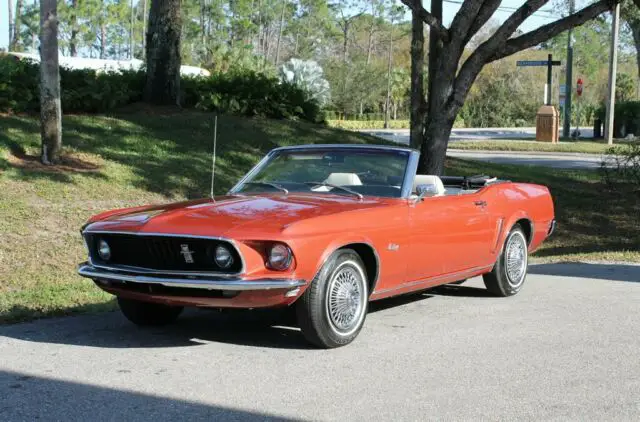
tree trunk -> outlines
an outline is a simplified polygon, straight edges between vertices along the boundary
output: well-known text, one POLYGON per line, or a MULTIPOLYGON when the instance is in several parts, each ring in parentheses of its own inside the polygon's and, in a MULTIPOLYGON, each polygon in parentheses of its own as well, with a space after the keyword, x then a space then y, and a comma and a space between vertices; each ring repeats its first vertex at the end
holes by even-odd
MULTIPOLYGON (((442 51, 442 42, 432 29, 430 29, 429 38, 428 84, 429 96, 434 89, 434 83, 436 79, 439 59, 442 51)), ((433 15, 442 22, 442 4, 443 0, 431 0, 431 6, 433 15)), ((434 104, 429 97, 426 106, 428 107, 427 114, 434 112, 434 104)))
MULTIPOLYGON (((389 44, 387 70, 387 90, 385 104, 384 129, 388 129, 389 125, 390 108, 391 86, 392 60, 393 62, 393 32, 394 31, 390 30, 389 35, 389 44)), ((393 25, 393 21, 391 21, 391 25, 393 25)), ((393 26, 390 27, 393 28, 393 26)))
POLYGON ((444 172, 444 165, 446 157, 447 146, 454 119, 446 119, 443 112, 438 112, 437 115, 427 119, 425 134, 418 167, 418 174, 442 175, 444 172))
POLYGON ((636 53, 636 57, 638 70, 637 79, 638 83, 637 92, 637 99, 640 100, 640 19, 631 21, 631 20, 627 21, 631 30, 633 36, 636 53))
POLYGON ((71 29, 70 39, 69 44, 70 54, 73 58, 77 56, 77 36, 78 32, 77 23, 77 12, 78 0, 72 0, 71 5, 70 23, 71 29))
POLYGON ((12 0, 8 0, 8 29, 9 51, 11 51, 14 42, 13 39, 14 28, 13 13, 13 4, 12 0))
MULTIPOLYGON (((417 149, 421 146, 423 141, 425 112, 424 83, 423 75, 424 73, 424 27, 422 19, 416 12, 412 12, 412 30, 411 53, 411 65, 410 124, 410 146, 417 149)), ((421 5, 421 0, 415 0, 417 4, 421 5)))
POLYGON ((18 51, 19 48, 18 43, 20 36, 20 31, 22 19, 22 14, 23 0, 16 0, 16 6, 13 31, 13 36, 11 39, 12 43, 9 47, 9 51, 18 51))
POLYGON ((144 96, 146 101, 153 104, 164 105, 175 104, 180 106, 180 68, 181 64, 180 49, 181 28, 180 5, 180 0, 156 0, 151 2, 146 54, 147 70, 147 76, 144 96))
POLYGON ((343 31, 343 45, 342 58, 343 64, 346 64, 347 60, 348 52, 348 45, 349 25, 349 21, 345 21, 343 31))
POLYGON ((58 24, 57 15, 57 0, 40 0, 40 54, 41 58, 40 69, 40 92, 41 136, 42 145, 41 160, 43 164, 54 164, 58 162, 62 141, 60 87, 60 80, 58 58, 58 47, 57 28, 58 24))
POLYGON ((282 1, 282 6, 280 20, 277 40, 276 49, 275 62, 274 62, 276 67, 277 67, 280 59, 281 39, 283 31, 284 25, 284 19, 286 3, 285 0, 282 1))
POLYGON ((148 0, 142 0, 143 2, 143 25, 142 44, 142 48, 143 54, 146 54, 146 48, 147 28, 147 22, 148 14, 147 12, 148 8, 147 6, 148 0))
POLYGON ((101 38, 100 41, 100 59, 105 59, 106 57, 106 23, 102 20, 100 27, 101 38))

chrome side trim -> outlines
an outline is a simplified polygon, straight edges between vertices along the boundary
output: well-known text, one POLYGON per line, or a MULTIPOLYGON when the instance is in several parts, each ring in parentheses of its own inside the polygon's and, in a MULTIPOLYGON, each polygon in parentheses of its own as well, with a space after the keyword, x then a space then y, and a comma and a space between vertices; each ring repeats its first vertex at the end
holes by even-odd
POLYGON ((238 277, 226 279, 212 277, 206 278, 174 278, 158 276, 150 276, 129 274, 115 273, 96 268, 86 263, 80 265, 78 269, 78 275, 96 280, 112 280, 136 283, 156 284, 171 287, 193 288, 215 290, 247 291, 296 288, 306 284, 305 280, 295 279, 260 279, 253 281, 243 279, 238 277))
POLYGON ((134 232, 120 231, 98 230, 83 230, 82 235, 88 250, 89 248, 85 234, 116 234, 138 236, 178 237, 185 238, 204 239, 225 241, 232 245, 236 250, 240 258, 241 266, 240 271, 233 273, 211 272, 172 271, 166 271, 140 267, 114 265, 114 266, 95 264, 93 261, 90 253, 88 253, 88 261, 93 267, 116 271, 125 271, 146 274, 165 274, 191 276, 208 276, 231 277, 239 275, 244 273, 246 269, 244 258, 237 244, 234 240, 227 238, 215 236, 192 235, 186 234, 156 233, 158 232, 134 232))

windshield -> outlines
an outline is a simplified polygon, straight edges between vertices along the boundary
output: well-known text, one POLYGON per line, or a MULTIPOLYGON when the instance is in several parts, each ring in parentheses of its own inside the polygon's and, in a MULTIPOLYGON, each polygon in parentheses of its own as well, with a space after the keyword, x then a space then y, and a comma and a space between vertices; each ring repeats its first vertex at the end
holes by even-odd
POLYGON ((295 192, 357 196, 401 197, 401 190, 410 153, 402 150, 350 149, 337 149, 299 150, 281 150, 273 154, 268 161, 261 166, 258 171, 242 183, 235 192, 249 193, 280 192, 284 193, 295 192))

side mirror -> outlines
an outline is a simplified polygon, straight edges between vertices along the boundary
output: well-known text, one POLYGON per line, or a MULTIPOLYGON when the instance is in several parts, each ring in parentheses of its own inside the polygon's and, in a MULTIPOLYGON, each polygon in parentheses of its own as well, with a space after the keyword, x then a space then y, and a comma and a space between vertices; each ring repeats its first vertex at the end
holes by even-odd
POLYGON ((417 185, 416 190, 417 196, 418 194, 418 199, 421 200, 425 197, 429 197, 434 196, 437 194, 437 189, 435 185, 419 184, 421 185, 417 185))

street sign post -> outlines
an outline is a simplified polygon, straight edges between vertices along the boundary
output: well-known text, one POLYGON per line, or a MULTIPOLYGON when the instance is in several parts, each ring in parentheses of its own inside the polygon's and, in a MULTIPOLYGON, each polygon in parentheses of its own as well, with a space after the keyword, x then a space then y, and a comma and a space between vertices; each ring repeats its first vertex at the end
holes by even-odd
POLYGON ((548 54, 548 60, 544 61, 535 61, 525 60, 516 62, 516 66, 521 67, 547 66, 547 77, 546 96, 545 101, 546 105, 551 105, 551 98, 552 76, 552 67, 561 65, 561 61, 552 61, 552 54, 548 54))

